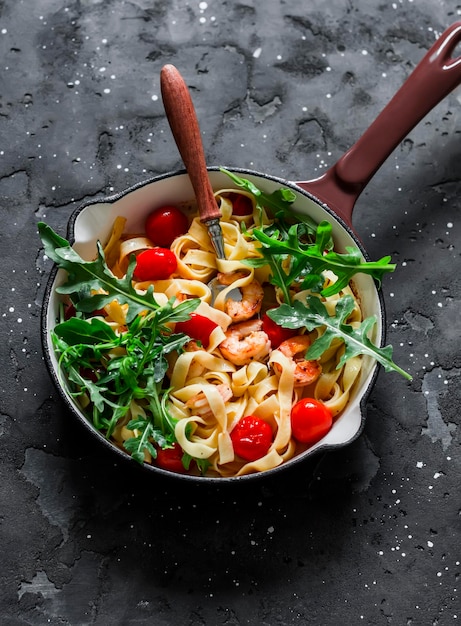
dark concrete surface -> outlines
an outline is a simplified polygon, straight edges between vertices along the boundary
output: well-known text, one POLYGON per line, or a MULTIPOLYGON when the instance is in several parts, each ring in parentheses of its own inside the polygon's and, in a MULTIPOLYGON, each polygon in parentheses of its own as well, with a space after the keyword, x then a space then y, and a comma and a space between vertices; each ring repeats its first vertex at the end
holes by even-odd
POLYGON ((399 269, 382 284, 388 316, 388 341, 394 345, 396 361, 414 375, 413 382, 381 372, 370 398, 365 432, 351 445, 315 459, 283 477, 236 489, 186 487, 177 481, 154 480, 103 453, 73 419, 56 394, 43 362, 40 338, 40 307, 49 270, 37 233, 37 221, 44 220, 64 235, 70 214, 82 202, 122 190, 142 179, 182 167, 160 103, 159 73, 163 63, 177 64, 191 88, 210 164, 246 167, 299 181, 314 177, 334 163, 368 126, 442 31, 461 16, 461 3, 445 0, 400 0, 384 2, 365 0, 256 0, 226 1, 0 0, 0 253, 2 261, 0 319, 2 370, 0 425, 0 623, 6 625, 229 625, 342 624, 449 625, 461 620, 460 480, 461 188, 461 91, 454 91, 413 130, 378 172, 357 204, 353 222, 372 258, 391 253, 399 269))

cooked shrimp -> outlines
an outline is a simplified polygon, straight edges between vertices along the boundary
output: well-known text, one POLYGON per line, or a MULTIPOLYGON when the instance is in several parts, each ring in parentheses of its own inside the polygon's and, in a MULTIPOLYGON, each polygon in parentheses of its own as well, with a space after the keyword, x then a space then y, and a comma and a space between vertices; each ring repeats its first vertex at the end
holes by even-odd
MULTIPOLYGON (((199 392, 199 393, 188 399, 185 406, 193 410, 195 414, 205 419, 211 415, 211 409, 207 398, 204 392, 199 392)), ((229 386, 223 383, 216 386, 216 388, 225 403, 230 400, 233 394, 229 386)))
POLYGON ((224 358, 236 365, 243 365, 247 364, 253 360, 258 360, 263 358, 269 354, 271 347, 270 341, 268 336, 262 329, 263 324, 261 320, 253 320, 231 325, 226 332, 226 339, 218 346, 224 358))
POLYGON ((185 344, 183 349, 187 352, 193 352, 201 350, 204 350, 203 346, 199 345, 197 341, 195 340, 191 340, 185 344))
MULTIPOLYGON (((294 385, 298 387, 308 385, 316 381, 319 377, 322 371, 320 363, 315 360, 306 360, 304 357, 311 343, 310 338, 306 335, 298 335, 282 342, 278 348, 285 356, 292 359, 296 364, 294 375, 294 385)), ((280 368, 279 364, 275 364, 276 369, 280 368)))
POLYGON ((244 278, 250 274, 244 270, 235 270, 235 271, 224 273, 226 272, 218 272, 217 277, 220 284, 228 286, 237 280, 244 278))
MULTIPOLYGON (((264 292, 260 283, 256 280, 252 280, 249 284, 239 287, 241 294, 241 300, 235 300, 228 298, 225 304, 226 313, 232 318, 233 322, 240 322, 248 320, 260 311, 262 302, 264 296, 264 292)), ((219 283, 223 285, 230 285, 237 280, 244 278, 247 274, 241 270, 227 273, 218 273, 217 278, 219 283)))

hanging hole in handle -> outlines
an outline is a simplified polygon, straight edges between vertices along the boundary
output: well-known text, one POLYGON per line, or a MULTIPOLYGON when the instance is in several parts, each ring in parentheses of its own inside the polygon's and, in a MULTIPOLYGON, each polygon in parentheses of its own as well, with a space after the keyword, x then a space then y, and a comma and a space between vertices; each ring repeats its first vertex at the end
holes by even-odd
POLYGON ((449 53, 443 65, 443 69, 448 70, 452 70, 457 66, 461 64, 461 40, 455 44, 453 49, 449 51, 449 53))
POLYGON ((461 60, 461 41, 459 42, 458 42, 454 48, 451 53, 451 62, 461 60))
POLYGON ((443 65, 443 69, 448 70, 452 69, 461 63, 461 21, 455 23, 442 34, 440 38, 441 42, 440 47, 436 47, 431 60, 435 60, 436 56, 442 56, 444 61, 443 65))

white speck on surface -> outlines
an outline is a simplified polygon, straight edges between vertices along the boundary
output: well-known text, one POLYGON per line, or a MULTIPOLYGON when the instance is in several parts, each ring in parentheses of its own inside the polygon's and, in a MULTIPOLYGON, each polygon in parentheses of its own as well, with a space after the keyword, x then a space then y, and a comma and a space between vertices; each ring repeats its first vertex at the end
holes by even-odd
POLYGON ((262 48, 258 48, 254 50, 253 54, 253 58, 259 58, 262 52, 262 48))
POLYGON ((368 51, 364 49, 364 50, 361 51, 361 54, 365 56, 368 55, 368 51))

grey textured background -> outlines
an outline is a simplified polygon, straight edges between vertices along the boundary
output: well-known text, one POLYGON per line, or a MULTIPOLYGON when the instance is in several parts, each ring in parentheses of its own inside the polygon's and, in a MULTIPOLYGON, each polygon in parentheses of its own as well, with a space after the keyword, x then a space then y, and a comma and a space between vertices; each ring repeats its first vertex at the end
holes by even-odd
POLYGON ((442 31, 461 16, 461 4, 447 1, 289 0, 207 2, 84 0, 0 0, 0 240, 1 270, 0 337, 3 370, 0 417, 0 623, 7 625, 188 625, 383 624, 444 626, 460 620, 460 336, 461 266, 460 173, 461 91, 455 90, 416 127, 381 168, 357 204, 353 223, 373 259, 389 253, 400 266, 383 284, 388 320, 388 341, 394 345, 396 361, 414 374, 413 382, 381 372, 370 398, 365 433, 352 445, 316 459, 284 477, 237 490, 186 488, 174 481, 153 480, 102 453, 69 415, 53 388, 42 359, 40 339, 40 306, 50 265, 44 259, 35 224, 43 219, 64 235, 70 215, 82 202, 120 191, 148 177, 182 167, 161 106, 159 75, 163 63, 175 63, 191 88, 210 164, 246 167, 297 181, 313 178, 335 162, 371 123, 442 31))

